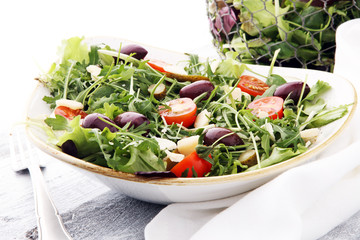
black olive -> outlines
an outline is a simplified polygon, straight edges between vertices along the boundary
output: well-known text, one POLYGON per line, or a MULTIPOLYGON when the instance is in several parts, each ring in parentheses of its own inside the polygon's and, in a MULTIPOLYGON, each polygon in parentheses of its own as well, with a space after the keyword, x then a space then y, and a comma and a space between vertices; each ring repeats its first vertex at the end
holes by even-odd
POLYGON ((244 144, 242 139, 234 132, 226 128, 218 127, 213 127, 215 128, 211 128, 206 131, 204 136, 203 143, 204 145, 209 146, 225 135, 230 134, 232 134, 223 138, 217 144, 221 143, 227 146, 231 146, 242 145, 244 144))
POLYGON ((111 132, 115 132, 119 130, 115 127, 100 119, 100 117, 107 121, 113 123, 115 126, 115 124, 111 119, 106 116, 102 114, 97 113, 93 113, 91 114, 90 114, 85 117, 83 122, 82 125, 85 128, 97 128, 101 130, 103 130, 106 126, 111 132))
POLYGON ((209 81, 205 80, 199 80, 184 87, 180 90, 179 94, 181 98, 183 98, 187 97, 193 99, 194 99, 204 93, 207 93, 205 97, 202 99, 204 100, 208 99, 211 93, 214 89, 214 85, 209 81))
MULTIPOLYGON (((285 100, 288 97, 293 100, 295 104, 297 104, 299 100, 303 86, 304 83, 302 82, 288 82, 290 83, 286 83, 278 87, 277 88, 274 93, 274 96, 280 97, 285 100)), ((302 99, 303 98, 305 98, 307 96, 310 91, 310 88, 306 83, 303 95, 302 99)))
POLYGON ((136 128, 144 123, 145 123, 149 124, 150 122, 145 116, 139 113, 135 112, 124 112, 115 117, 114 120, 115 124, 119 126, 119 127, 123 127, 128 123, 130 122, 129 128, 133 127, 136 128))
POLYGON ((144 59, 148 52, 146 49, 141 46, 134 44, 129 44, 131 45, 127 45, 121 48, 120 52, 128 55, 134 54, 131 56, 139 60, 144 59))
POLYGON ((74 157, 78 157, 78 151, 75 144, 72 140, 68 140, 64 142, 61 146, 62 151, 65 153, 70 155, 74 157))

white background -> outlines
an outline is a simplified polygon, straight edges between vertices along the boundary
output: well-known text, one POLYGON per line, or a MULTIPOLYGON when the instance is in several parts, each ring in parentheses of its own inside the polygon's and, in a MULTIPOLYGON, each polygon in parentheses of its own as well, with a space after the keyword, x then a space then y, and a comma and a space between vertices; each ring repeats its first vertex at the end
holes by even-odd
POLYGON ((35 0, 29 1, 21 0, 19 1, 3 1, 0 7, 0 71, 1 84, 0 89, 1 117, 0 130, 9 129, 13 122, 18 122, 24 119, 26 105, 36 84, 33 79, 42 72, 47 71, 50 64, 56 60, 57 48, 63 39, 75 36, 113 36, 127 39, 153 46, 180 52, 189 52, 198 53, 212 45, 212 38, 210 33, 206 10, 206 0, 141 0, 133 1, 105 0, 101 1, 85 0, 71 0, 55 1, 35 0))

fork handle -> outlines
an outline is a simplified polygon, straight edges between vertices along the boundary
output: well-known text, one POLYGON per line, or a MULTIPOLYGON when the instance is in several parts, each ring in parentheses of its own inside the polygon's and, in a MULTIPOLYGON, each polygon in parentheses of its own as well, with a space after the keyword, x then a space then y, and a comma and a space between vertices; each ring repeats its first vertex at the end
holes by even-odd
POLYGON ((67 240, 72 239, 70 235, 66 230, 63 224, 61 217, 54 204, 52 200, 46 187, 44 178, 41 171, 39 167, 32 164, 30 164, 29 169, 32 179, 34 194, 35 205, 35 209, 37 217, 38 227, 38 231, 39 239, 49 240, 47 239, 56 240, 67 240))

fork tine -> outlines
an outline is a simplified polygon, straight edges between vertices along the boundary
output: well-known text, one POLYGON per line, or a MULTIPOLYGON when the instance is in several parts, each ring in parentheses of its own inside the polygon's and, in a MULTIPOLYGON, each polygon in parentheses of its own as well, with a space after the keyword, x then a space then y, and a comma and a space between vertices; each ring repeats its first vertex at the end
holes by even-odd
POLYGON ((20 173, 25 171, 28 172, 29 160, 27 159, 32 158, 34 162, 40 166, 42 168, 46 167, 45 166, 44 160, 41 158, 34 158, 35 155, 41 155, 39 154, 38 153, 38 149, 33 148, 29 141, 26 137, 21 138, 21 135, 25 135, 25 131, 22 129, 15 128, 10 134, 10 152, 12 161, 11 163, 13 171, 20 173))
POLYGON ((12 168, 15 172, 19 172, 24 170, 28 168, 22 160, 23 159, 25 159, 24 152, 22 145, 18 144, 14 144, 16 143, 20 143, 19 138, 18 129, 15 129, 11 132, 9 141, 10 145, 10 152, 12 161, 11 162, 12 168))

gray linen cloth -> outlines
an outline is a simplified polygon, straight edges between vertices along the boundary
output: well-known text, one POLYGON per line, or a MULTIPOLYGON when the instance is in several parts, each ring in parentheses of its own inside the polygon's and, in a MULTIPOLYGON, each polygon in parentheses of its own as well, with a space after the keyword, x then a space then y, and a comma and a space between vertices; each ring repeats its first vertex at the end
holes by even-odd
MULTIPOLYGON (((111 240, 144 239, 144 228, 151 220, 165 206, 141 201, 128 197, 121 193, 110 190, 100 183, 88 178, 69 166, 39 151, 39 157, 46 161, 46 167, 42 170, 51 196, 62 217, 67 230, 75 240, 111 240)), ((16 173, 12 171, 7 132, 0 132, 0 239, 37 239, 36 218, 34 210, 34 202, 30 177, 27 171, 16 173)), ((351 240, 360 239, 360 212, 357 212, 352 218, 335 228, 319 240, 351 240)))

